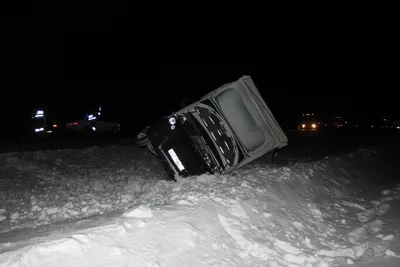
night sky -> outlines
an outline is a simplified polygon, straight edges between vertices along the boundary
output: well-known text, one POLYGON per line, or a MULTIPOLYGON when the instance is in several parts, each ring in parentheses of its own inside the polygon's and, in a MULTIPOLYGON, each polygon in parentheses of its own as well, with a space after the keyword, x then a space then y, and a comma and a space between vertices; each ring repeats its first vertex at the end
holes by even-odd
POLYGON ((284 51, 272 51, 269 57, 246 56, 251 48, 244 42, 242 47, 235 47, 230 60, 233 64, 208 63, 202 64, 191 59, 191 53, 201 58, 201 51, 211 56, 213 52, 204 51, 199 47, 178 51, 169 49, 172 41, 167 38, 157 38, 147 39, 148 35, 141 35, 140 27, 130 28, 128 20, 123 14, 85 19, 77 17, 51 20, 38 16, 3 17, 3 25, 9 25, 3 35, 3 62, 1 107, 5 116, 2 128, 21 124, 35 108, 45 108, 63 120, 81 119, 87 110, 101 105, 123 125, 134 125, 139 128, 159 117, 178 109, 183 98, 195 100, 223 84, 237 79, 243 75, 251 75, 268 105, 280 121, 289 121, 303 112, 313 112, 330 115, 340 114, 377 115, 400 116, 396 91, 399 87, 391 65, 387 64, 385 55, 373 56, 374 51, 366 49, 369 53, 353 53, 348 51, 337 58, 335 48, 314 50, 315 46, 296 50, 300 57, 292 57, 284 51), (249 64, 239 61, 254 62, 249 64), (58 22, 57 27, 51 25, 58 22))

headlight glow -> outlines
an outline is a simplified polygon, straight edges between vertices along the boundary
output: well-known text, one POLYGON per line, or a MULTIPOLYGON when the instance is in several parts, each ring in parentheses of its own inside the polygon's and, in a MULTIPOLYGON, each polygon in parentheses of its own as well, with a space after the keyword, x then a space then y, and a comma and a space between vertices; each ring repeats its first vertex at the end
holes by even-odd
POLYGON ((318 126, 316 124, 312 124, 312 128, 316 128, 318 126))
POLYGON ((177 122, 176 121, 175 117, 170 117, 169 119, 169 123, 172 125, 173 125, 177 122))

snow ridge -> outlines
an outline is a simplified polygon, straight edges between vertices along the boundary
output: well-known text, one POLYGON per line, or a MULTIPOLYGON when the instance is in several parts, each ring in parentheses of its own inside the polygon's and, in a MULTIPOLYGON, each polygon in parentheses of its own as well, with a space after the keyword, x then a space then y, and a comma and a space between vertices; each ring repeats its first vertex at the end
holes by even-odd
POLYGON ((162 171, 148 169, 149 161, 134 165, 124 164, 118 173, 110 174, 109 168, 98 174, 103 178, 93 179, 94 175, 88 175, 89 179, 74 179, 74 184, 83 183, 82 188, 76 187, 76 199, 61 197, 61 191, 52 190, 58 196, 49 199, 62 199, 57 206, 50 201, 43 203, 44 195, 32 194, 29 198, 30 212, 19 212, 0 206, 0 223, 22 225, 25 218, 35 214, 34 222, 52 222, 62 215, 69 218, 120 210, 122 216, 117 216, 100 226, 86 229, 75 229, 57 240, 47 240, 10 251, 5 250, 10 244, 0 244, 0 259, 0 266, 99 266, 300 266, 312 267, 350 264, 374 256, 399 256, 388 248, 397 236, 385 229, 385 214, 390 212, 392 202, 400 199, 400 186, 383 190, 378 198, 369 200, 359 196, 355 190, 354 173, 345 160, 339 158, 319 162, 296 164, 289 166, 273 166, 253 165, 226 176, 205 174, 197 177, 178 179, 176 183, 158 179, 162 171))

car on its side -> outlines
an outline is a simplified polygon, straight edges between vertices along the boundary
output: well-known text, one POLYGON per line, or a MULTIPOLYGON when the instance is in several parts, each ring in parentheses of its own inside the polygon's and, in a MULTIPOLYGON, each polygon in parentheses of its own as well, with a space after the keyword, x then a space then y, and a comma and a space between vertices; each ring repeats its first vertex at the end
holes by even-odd
POLYGON ((287 137, 262 97, 255 84, 250 76, 244 76, 233 82, 225 84, 193 103, 176 112, 164 117, 143 129, 136 137, 136 144, 141 147, 147 147, 158 158, 168 174, 171 178, 192 176, 207 173, 217 173, 226 174, 238 169, 260 157, 266 154, 272 155, 278 149, 285 147, 288 141, 287 137))

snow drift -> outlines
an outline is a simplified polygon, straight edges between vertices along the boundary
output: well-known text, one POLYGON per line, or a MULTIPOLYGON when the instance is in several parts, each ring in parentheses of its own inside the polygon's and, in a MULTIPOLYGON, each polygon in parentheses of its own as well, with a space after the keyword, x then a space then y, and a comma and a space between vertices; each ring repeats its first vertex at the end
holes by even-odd
POLYGON ((400 184, 379 188, 368 188, 368 175, 361 171, 370 166, 378 167, 386 165, 376 150, 362 149, 347 155, 318 162, 298 163, 291 165, 270 165, 254 164, 228 176, 204 175, 170 182, 161 179, 164 175, 163 171, 147 152, 143 155, 136 148, 122 147, 26 153, 9 153, 0 155, 1 168, 0 223, 0 266, 75 266, 305 266, 340 266, 365 261, 377 256, 398 257, 400 251, 394 251, 391 245, 399 241, 397 229, 384 220, 400 197, 400 184))

